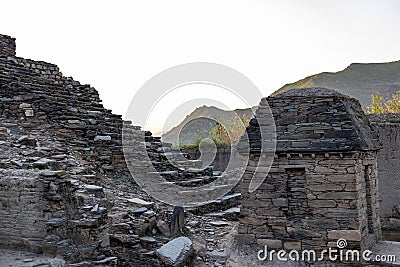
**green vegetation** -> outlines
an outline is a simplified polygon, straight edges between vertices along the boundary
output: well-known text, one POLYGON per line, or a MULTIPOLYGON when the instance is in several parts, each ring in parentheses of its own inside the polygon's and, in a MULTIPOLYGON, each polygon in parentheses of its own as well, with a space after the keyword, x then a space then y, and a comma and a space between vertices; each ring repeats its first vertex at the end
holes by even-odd
POLYGON ((217 147, 221 148, 225 148, 230 147, 231 143, 229 135, 229 133, 228 133, 220 122, 217 122, 215 127, 212 128, 210 132, 212 136, 212 139, 217 147))
POLYGON ((249 118, 244 114, 240 117, 236 115, 236 119, 224 121, 218 120, 216 126, 212 128, 210 132, 211 132, 212 138, 215 143, 218 147, 230 147, 230 146, 238 143, 241 137, 244 133, 247 126, 249 122, 249 118))
POLYGON ((387 101, 385 105, 386 111, 388 113, 400 113, 400 91, 393 95, 392 98, 387 101))
MULTIPOLYGON (((244 133, 247 126, 249 122, 249 119, 244 113, 241 117, 237 116, 234 119, 226 120, 217 119, 216 125, 210 130, 211 138, 215 144, 219 148, 228 148, 238 143, 241 137, 244 133)), ((204 138, 204 133, 201 131, 198 138, 191 144, 181 144, 179 148, 198 148, 200 143, 204 138)))
POLYGON ((379 114, 384 113, 384 108, 383 97, 378 93, 371 96, 372 100, 371 104, 367 109, 367 113, 372 114, 379 114))
MULTIPOLYGON (((173 144, 174 147, 182 147, 183 144, 186 145, 194 146, 199 136, 200 130, 203 130, 204 138, 208 138, 212 139, 211 131, 216 125, 216 121, 227 122, 238 120, 238 117, 247 116, 248 118, 252 118, 254 114, 251 108, 230 110, 225 110, 212 106, 203 106, 197 108, 193 111, 180 123, 167 132, 162 135, 162 141, 173 144)), ((230 122, 225 124, 231 124, 230 122)))
POLYGON ((371 105, 367 108, 367 113, 372 114, 396 113, 400 113, 400 91, 398 92, 392 96, 393 97, 385 102, 384 103, 383 97, 378 93, 372 95, 372 101, 371 105))
POLYGON ((196 139, 194 143, 190 144, 182 144, 178 147, 183 148, 188 148, 186 149, 194 148, 198 148, 200 143, 204 138, 204 134, 203 131, 200 131, 199 137, 196 139))

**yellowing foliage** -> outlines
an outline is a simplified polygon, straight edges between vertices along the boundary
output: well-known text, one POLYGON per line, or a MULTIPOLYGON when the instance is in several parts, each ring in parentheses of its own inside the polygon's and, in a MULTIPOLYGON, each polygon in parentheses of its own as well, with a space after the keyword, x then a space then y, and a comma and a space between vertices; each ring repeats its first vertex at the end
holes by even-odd
POLYGON ((372 114, 393 113, 400 113, 400 91, 393 95, 392 98, 384 102, 383 98, 379 93, 372 95, 372 101, 371 105, 367 108, 367 113, 372 114))

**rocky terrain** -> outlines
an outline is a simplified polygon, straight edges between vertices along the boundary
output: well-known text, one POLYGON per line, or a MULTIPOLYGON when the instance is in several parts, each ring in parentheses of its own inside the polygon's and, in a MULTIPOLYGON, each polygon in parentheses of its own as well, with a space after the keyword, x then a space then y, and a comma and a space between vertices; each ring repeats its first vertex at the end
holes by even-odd
POLYGON ((143 145, 139 137, 143 136, 150 160, 136 171, 146 171, 146 164, 152 164, 168 182, 186 186, 195 186, 215 180, 221 174, 212 168, 198 169, 199 160, 189 160, 185 170, 175 169, 167 160, 167 154, 178 153, 167 149, 172 145, 162 143, 160 139, 127 122, 103 107, 97 91, 89 85, 83 85, 69 77, 64 77, 57 66, 49 63, 15 57, 15 39, 0 34, 0 223, 0 247, 5 249, 0 253, 1 266, 148 266, 179 265, 190 263, 194 266, 222 266, 226 260, 226 243, 238 219, 240 194, 233 192, 207 205, 186 211, 181 236, 171 235, 170 224, 173 208, 150 197, 138 187, 127 168, 122 147, 122 131, 131 138, 133 147, 143 145))
MULTIPOLYGON (((319 246, 328 244, 325 239, 332 241, 339 235, 352 234, 358 245, 369 241, 356 235, 355 227, 363 229, 364 237, 368 235, 366 227, 358 227, 358 221, 366 225, 372 223, 374 232, 380 235, 379 218, 368 216, 368 204, 373 205, 374 215, 378 216, 375 184, 378 173, 383 194, 382 203, 386 203, 388 221, 393 222, 391 208, 398 205, 396 188, 400 183, 391 177, 397 172, 398 152, 392 147, 398 147, 398 118, 394 117, 385 122, 375 117, 381 130, 379 137, 384 143, 383 154, 376 156, 377 147, 369 145, 372 133, 363 129, 371 122, 363 115, 358 101, 321 89, 312 91, 323 101, 299 91, 283 94, 283 100, 275 97, 274 104, 278 135, 277 154, 273 155, 275 165, 268 179, 269 166, 261 166, 261 177, 273 183, 264 183, 256 194, 249 194, 247 184, 241 183, 227 194, 209 203, 185 209, 183 218, 172 211, 182 209, 165 204, 150 196, 140 188, 133 178, 137 174, 149 174, 150 166, 164 178, 162 184, 173 184, 188 188, 204 185, 225 177, 221 166, 203 168, 196 151, 185 151, 188 160, 182 162, 179 153, 172 145, 105 109, 95 88, 64 76, 56 65, 17 57, 15 53, 15 39, 0 34, 0 262, 2 266, 284 266, 273 262, 264 265, 253 258, 259 245, 274 244, 277 248, 298 246, 307 235, 317 239, 319 246), (324 220, 314 224, 312 229, 302 221, 309 218, 309 208, 315 209, 317 217, 337 206, 346 216, 333 216, 329 227, 324 220), (307 207, 304 199, 317 197, 303 192, 310 189, 305 174, 310 164, 314 164, 315 183, 312 188, 321 199, 314 201, 317 205, 307 207), (387 161, 386 172, 362 166, 376 166, 375 161, 387 161), (364 169, 365 181, 356 186, 362 177, 356 175, 354 164, 364 169), (361 159, 357 159, 366 149, 374 151, 361 159), (132 156, 135 161, 134 170, 127 168, 132 156), (322 182, 321 176, 331 182, 329 190, 322 182), (123 136, 129 138, 128 147, 123 142, 123 136), (254 247, 237 246, 250 242, 254 247), (349 105, 356 108, 356 112, 347 109, 349 105), (371 191, 368 196, 363 194, 367 189, 371 191), (352 229, 338 230, 339 226, 352 229), (353 147, 355 151, 342 151, 353 147), (344 103, 333 102, 340 98, 344 103)), ((253 118, 247 130, 249 134, 251 155, 245 179, 249 180, 256 169, 260 155, 260 126, 270 125, 270 120, 265 120, 266 125, 258 124, 270 112, 265 107, 266 99, 262 99, 257 119, 253 118)), ((377 242, 379 251, 398 248, 398 244, 377 242)), ((207 115, 207 107, 193 113, 207 115)), ((190 136, 194 128, 188 128, 190 136)))

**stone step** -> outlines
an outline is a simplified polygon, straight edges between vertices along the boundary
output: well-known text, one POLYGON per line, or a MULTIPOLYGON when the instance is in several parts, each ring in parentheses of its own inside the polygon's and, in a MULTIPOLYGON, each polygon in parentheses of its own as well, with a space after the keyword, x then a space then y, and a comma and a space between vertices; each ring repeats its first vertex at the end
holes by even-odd
POLYGON ((239 219, 240 211, 240 206, 236 207, 230 208, 229 209, 221 211, 214 212, 206 214, 204 215, 206 216, 213 217, 222 218, 230 220, 237 220, 239 219))
POLYGON ((173 183, 180 186, 186 186, 191 187, 198 186, 209 183, 219 178, 219 176, 201 176, 199 177, 191 178, 187 180, 179 181, 173 183))
POLYGON ((228 194, 213 201, 205 205, 199 206, 192 209, 188 209, 194 214, 209 214, 214 212, 218 212, 222 210, 226 210, 240 205, 241 195, 241 193, 234 193, 232 194, 228 194))

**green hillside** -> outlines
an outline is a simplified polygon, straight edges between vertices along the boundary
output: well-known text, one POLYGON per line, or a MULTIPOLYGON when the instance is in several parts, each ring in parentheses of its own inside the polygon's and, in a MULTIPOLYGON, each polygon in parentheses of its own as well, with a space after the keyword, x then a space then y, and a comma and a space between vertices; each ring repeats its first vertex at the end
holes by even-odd
POLYGON ((162 135, 162 140, 165 142, 171 143, 175 146, 177 146, 177 139, 180 145, 185 145, 192 144, 201 136, 205 138, 211 138, 210 130, 216 125, 216 120, 221 121, 234 121, 236 117, 241 117, 245 116, 249 119, 253 117, 252 109, 237 109, 233 111, 228 111, 212 106, 203 106, 198 108, 197 108, 184 119, 180 124, 176 126, 166 133, 162 135))
POLYGON ((287 84, 272 94, 275 95, 296 88, 303 88, 320 87, 333 89, 339 92, 355 98, 359 100, 363 106, 368 106, 371 102, 371 96, 378 91, 385 99, 389 99, 395 93, 400 90, 400 61, 394 61, 396 62, 384 63, 354 63, 345 69, 341 71, 333 73, 326 72, 310 76, 293 83, 287 84))

